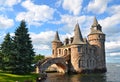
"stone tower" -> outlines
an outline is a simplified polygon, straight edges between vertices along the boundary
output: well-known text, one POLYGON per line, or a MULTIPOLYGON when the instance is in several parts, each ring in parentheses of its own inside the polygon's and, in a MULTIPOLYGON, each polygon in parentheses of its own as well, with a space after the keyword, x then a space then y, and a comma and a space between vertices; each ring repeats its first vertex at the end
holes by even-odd
POLYGON ((91 31, 89 35, 88 36, 88 41, 90 45, 94 45, 96 48, 95 54, 96 56, 96 62, 97 64, 96 69, 102 71, 106 71, 106 67, 105 54, 105 35, 102 31, 102 27, 101 27, 99 23, 98 25, 98 22, 95 16, 94 19, 93 23, 91 27, 91 31))
POLYGON ((81 72, 83 69, 82 65, 81 67, 80 65, 83 63, 85 62, 81 60, 83 60, 84 51, 83 50, 85 43, 84 43, 82 35, 80 29, 79 24, 77 23, 74 30, 74 34, 73 41, 71 47, 71 64, 73 68, 70 70, 73 72, 81 72), (81 63, 81 64, 80 64, 80 63, 81 63))
POLYGON ((58 31, 56 31, 55 37, 53 41, 52 42, 52 55, 53 57, 57 57, 58 52, 57 54, 57 48, 61 46, 62 46, 62 42, 60 41, 58 31))

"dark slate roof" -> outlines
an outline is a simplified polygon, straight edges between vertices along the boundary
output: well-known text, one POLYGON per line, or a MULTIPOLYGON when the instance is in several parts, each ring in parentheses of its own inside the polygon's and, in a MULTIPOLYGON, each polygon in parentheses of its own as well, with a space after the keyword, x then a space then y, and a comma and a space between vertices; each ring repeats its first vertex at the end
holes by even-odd
POLYGON ((53 41, 54 42, 61 42, 59 36, 58 32, 57 30, 53 41))
POLYGON ((74 30, 74 35, 72 44, 85 44, 80 30, 79 24, 77 23, 74 30))
POLYGON ((97 17, 94 17, 94 21, 93 22, 92 27, 97 27, 98 26, 98 22, 96 18, 97 17))
POLYGON ((91 33, 89 34, 93 34, 98 33, 96 34, 100 33, 98 34, 104 34, 102 31, 101 29, 100 31, 101 27, 96 18, 95 16, 93 22, 93 23, 91 27, 91 33))

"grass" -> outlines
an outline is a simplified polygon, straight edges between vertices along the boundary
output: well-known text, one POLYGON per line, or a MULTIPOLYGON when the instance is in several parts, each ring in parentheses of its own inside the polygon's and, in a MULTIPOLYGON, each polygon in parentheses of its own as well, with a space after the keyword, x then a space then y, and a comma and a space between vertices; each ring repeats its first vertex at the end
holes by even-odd
POLYGON ((34 73, 27 75, 20 75, 12 74, 4 72, 0 72, 0 82, 14 82, 18 81, 19 82, 23 82, 28 81, 28 80, 32 82, 36 82, 36 77, 37 79, 38 74, 34 74, 34 73))

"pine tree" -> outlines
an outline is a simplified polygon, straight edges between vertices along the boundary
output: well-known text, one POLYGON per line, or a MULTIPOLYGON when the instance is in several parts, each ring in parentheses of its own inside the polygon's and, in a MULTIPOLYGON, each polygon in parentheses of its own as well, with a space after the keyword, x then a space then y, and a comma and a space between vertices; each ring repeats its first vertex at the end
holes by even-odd
POLYGON ((27 30, 26 25, 25 21, 21 21, 21 24, 20 25, 15 32, 14 41, 14 49, 15 47, 14 52, 15 56, 13 60, 14 60, 14 65, 13 63, 14 66, 13 73, 19 74, 23 74, 30 73, 32 69, 31 70, 32 66, 31 65, 34 57, 34 53, 32 43, 30 36, 29 38, 28 29, 27 30))
POLYGON ((9 71, 11 70, 10 62, 11 58, 10 60, 12 54, 13 48, 12 38, 11 38, 9 33, 7 33, 2 44, 1 45, 1 58, 2 56, 1 60, 2 64, 1 62, 2 68, 2 70, 9 71))

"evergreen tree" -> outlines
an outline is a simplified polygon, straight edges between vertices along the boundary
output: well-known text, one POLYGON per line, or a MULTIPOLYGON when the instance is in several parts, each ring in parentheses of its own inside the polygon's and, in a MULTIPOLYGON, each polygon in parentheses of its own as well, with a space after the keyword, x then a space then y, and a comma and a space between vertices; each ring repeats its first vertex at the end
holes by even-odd
POLYGON ((21 21, 21 24, 20 25, 15 32, 14 41, 14 47, 15 49, 14 50, 15 54, 14 52, 15 56, 13 60, 14 62, 13 66, 14 65, 13 73, 19 74, 23 74, 30 73, 32 69, 31 70, 32 66, 31 65, 34 57, 34 53, 32 43, 30 36, 29 38, 28 29, 27 30, 26 25, 25 21, 21 21))
POLYGON ((2 64, 1 62, 2 68, 2 70, 9 71, 11 70, 10 62, 11 64, 10 60, 12 59, 10 59, 12 54, 13 49, 13 45, 12 40, 9 33, 7 33, 2 44, 1 45, 1 54, 0 52, 1 56, 1 60, 2 64))
POLYGON ((2 64, 3 66, 3 59, 2 61, 3 55, 3 54, 0 50, 0 70, 4 70, 1 68, 3 68, 2 64))
POLYGON ((46 57, 44 55, 38 54, 40 55, 35 55, 34 57, 33 64, 35 64, 40 60, 44 59, 46 57))

